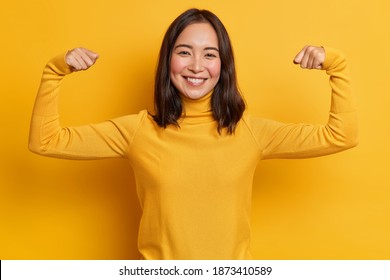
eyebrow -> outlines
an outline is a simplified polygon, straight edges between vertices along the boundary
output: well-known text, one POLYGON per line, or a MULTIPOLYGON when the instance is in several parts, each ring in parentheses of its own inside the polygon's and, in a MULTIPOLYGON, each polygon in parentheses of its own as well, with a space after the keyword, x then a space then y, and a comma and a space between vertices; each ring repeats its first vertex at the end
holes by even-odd
MULTIPOLYGON (((194 48, 190 45, 186 44, 180 44, 174 47, 174 49, 176 49, 181 47, 190 48, 188 49, 192 49, 194 48)), ((215 47, 207 47, 203 49, 206 50, 214 50, 218 52, 219 52, 219 49, 215 47)))

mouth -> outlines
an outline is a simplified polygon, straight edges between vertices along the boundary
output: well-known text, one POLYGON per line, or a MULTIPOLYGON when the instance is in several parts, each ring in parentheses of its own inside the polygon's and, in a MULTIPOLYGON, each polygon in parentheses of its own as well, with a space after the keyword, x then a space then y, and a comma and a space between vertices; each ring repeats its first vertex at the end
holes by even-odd
POLYGON ((204 83, 207 79, 205 78, 197 78, 189 77, 185 77, 185 78, 189 84, 194 86, 198 86, 204 83))

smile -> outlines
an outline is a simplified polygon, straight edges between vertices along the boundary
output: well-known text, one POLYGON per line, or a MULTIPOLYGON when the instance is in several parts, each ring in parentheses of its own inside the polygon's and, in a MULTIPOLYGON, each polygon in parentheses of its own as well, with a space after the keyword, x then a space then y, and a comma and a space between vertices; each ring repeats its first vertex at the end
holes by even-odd
POLYGON ((186 79, 190 84, 195 85, 199 85, 203 83, 206 79, 200 78, 195 78, 187 77, 186 79))

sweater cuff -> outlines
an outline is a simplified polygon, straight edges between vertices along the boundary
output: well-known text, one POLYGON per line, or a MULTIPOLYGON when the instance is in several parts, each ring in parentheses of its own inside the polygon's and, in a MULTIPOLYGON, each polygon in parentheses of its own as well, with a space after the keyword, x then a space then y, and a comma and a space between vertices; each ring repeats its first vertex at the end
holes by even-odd
POLYGON ((340 62, 345 61, 345 55, 339 50, 329 47, 323 47, 325 51, 325 60, 323 64, 323 70, 331 70, 339 64, 340 62))
POLYGON ((49 61, 47 65, 51 69, 57 74, 63 76, 70 74, 73 72, 71 67, 66 63, 65 57, 67 53, 63 53, 61 54, 56 56, 49 61))

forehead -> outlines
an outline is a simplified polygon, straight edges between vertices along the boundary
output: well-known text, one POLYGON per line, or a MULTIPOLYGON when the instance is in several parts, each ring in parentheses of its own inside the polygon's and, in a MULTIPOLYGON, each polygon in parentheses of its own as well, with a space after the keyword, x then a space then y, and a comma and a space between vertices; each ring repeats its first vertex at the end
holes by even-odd
POLYGON ((194 23, 189 25, 181 32, 176 41, 174 45, 183 44, 188 44, 194 46, 209 46, 218 47, 218 38, 216 32, 210 23, 194 23))

